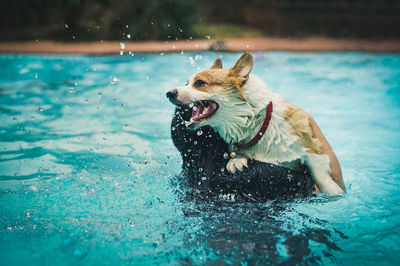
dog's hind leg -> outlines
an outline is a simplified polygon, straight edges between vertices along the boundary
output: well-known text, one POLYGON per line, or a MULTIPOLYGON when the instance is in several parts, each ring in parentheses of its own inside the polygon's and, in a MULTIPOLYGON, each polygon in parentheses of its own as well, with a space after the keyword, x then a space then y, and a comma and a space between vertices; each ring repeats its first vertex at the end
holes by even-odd
POLYGON ((313 178, 321 192, 323 193, 337 195, 343 195, 344 193, 343 189, 334 181, 330 175, 329 156, 324 154, 315 154, 307 153, 306 162, 311 171, 313 178))

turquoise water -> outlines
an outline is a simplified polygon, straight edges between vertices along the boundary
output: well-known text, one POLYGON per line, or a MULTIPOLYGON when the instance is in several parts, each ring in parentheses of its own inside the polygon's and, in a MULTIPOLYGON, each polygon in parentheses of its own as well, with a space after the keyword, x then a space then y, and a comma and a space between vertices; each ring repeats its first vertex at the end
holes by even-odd
MULTIPOLYGON (((129 264, 141 265, 156 264, 248 263, 279 264, 359 264, 384 265, 397 264, 400 246, 400 56, 388 54, 346 53, 306 53, 266 52, 256 54, 254 72, 267 82, 271 89, 283 94, 287 99, 311 113, 327 136, 341 163, 348 192, 344 198, 334 199, 324 196, 291 202, 246 203, 204 202, 183 200, 173 181, 180 170, 181 158, 171 142, 169 126, 174 107, 165 98, 165 91, 185 83, 187 77, 197 71, 210 66, 218 53, 182 54, 141 54, 118 56, 33 56, 1 55, 0 60, 0 259, 2 265, 44 264, 51 265, 86 264, 90 265, 129 264)), ((222 53, 224 66, 232 66, 240 54, 222 53)))

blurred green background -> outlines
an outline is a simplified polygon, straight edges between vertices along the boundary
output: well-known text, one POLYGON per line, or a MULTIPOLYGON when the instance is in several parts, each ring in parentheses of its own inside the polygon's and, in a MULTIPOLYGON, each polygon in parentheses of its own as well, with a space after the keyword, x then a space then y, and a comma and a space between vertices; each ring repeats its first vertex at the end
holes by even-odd
POLYGON ((268 36, 295 37, 320 36, 371 39, 400 39, 400 1, 394 0, 275 0, 248 0, 244 1, 234 0, 167 0, 163 1, 147 0, 0 0, 0 41, 43 39, 66 41, 124 40, 165 40, 218 38, 239 38, 268 36))

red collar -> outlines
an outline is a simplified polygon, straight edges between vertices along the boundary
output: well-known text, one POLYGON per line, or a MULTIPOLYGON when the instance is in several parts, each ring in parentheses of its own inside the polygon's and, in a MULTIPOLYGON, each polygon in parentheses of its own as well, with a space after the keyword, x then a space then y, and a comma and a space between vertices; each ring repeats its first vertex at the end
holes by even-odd
POLYGON ((273 106, 272 101, 268 103, 266 115, 263 123, 257 134, 247 143, 243 144, 238 144, 240 143, 234 144, 234 147, 237 149, 235 150, 245 149, 249 148, 255 145, 261 139, 268 127, 270 122, 273 109, 273 106))

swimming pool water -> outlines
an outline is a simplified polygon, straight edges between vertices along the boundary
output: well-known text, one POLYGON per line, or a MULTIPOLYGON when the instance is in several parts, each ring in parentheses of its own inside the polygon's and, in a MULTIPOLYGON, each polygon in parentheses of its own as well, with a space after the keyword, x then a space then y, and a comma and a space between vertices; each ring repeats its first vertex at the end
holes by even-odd
POLYGON ((324 196, 284 203, 213 203, 184 200, 172 181, 180 172, 181 157, 171 142, 169 126, 174 107, 165 98, 165 91, 185 83, 188 76, 200 69, 208 68, 217 56, 222 55, 224 67, 232 67, 240 53, 205 53, 141 54, 118 56, 0 55, 0 260, 2 265, 44 264, 51 265, 85 264, 92 265, 125 264, 143 265, 154 264, 252 263, 273 264, 361 264, 386 265, 398 263, 400 246, 400 54, 256 52, 253 72, 266 81, 270 88, 313 115, 333 147, 340 161, 348 191, 347 195, 339 199, 324 196))

